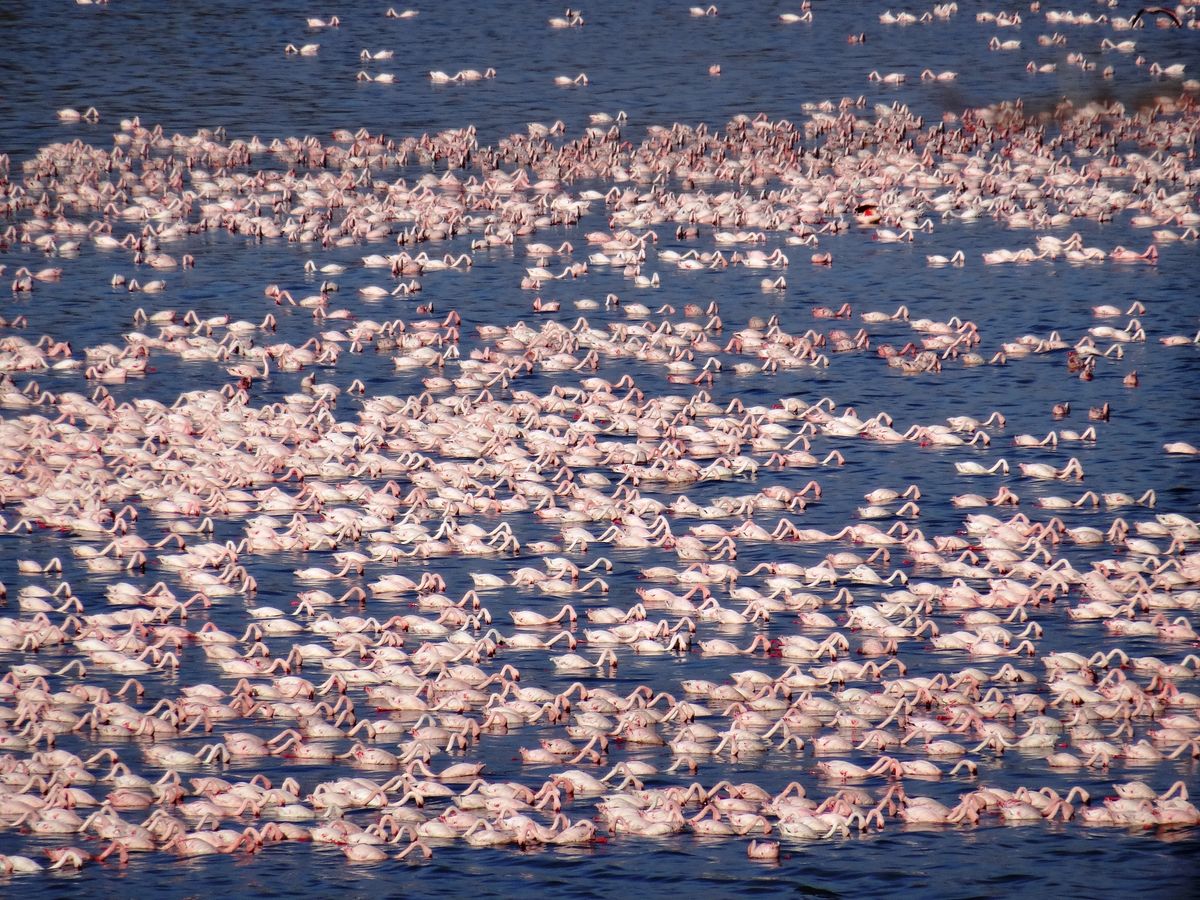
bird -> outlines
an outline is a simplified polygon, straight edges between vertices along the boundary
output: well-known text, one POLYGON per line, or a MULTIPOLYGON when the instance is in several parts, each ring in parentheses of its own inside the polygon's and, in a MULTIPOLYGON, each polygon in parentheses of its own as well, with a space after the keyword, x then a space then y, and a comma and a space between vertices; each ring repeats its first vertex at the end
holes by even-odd
POLYGON ((1181 20, 1175 11, 1167 7, 1161 6, 1151 6, 1139 9, 1130 19, 1130 27, 1137 27, 1139 23, 1144 15, 1165 16, 1169 18, 1175 27, 1182 28, 1183 24, 1181 20))

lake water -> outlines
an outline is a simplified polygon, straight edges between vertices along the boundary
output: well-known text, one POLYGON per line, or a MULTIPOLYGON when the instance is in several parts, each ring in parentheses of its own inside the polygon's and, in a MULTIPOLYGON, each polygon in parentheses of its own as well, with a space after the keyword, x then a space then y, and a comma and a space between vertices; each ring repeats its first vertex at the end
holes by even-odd
MULTIPOLYGON (((657 223, 643 274, 659 273, 661 286, 640 288, 615 265, 522 291, 528 240, 575 244, 574 260, 585 259, 586 232, 611 229, 602 200, 575 225, 546 227, 515 245, 473 251, 471 269, 427 272, 414 298, 364 299, 361 287, 395 285, 387 270, 363 267, 366 253, 468 253, 475 234, 403 249, 392 239, 331 248, 211 230, 162 246, 197 265, 158 272, 83 238, 79 253, 55 258, 17 242, 0 251, 4 275, 61 265, 62 278, 4 298, 3 318, 28 317, 22 336, 69 341, 77 359, 85 347, 124 342, 138 306, 255 321, 274 313, 279 330, 254 340, 295 344, 349 321, 316 321, 307 308, 273 304, 265 285, 311 296, 326 276, 304 272, 305 261, 346 266, 328 306, 380 321, 462 315, 461 360, 484 346, 476 327, 587 319, 594 328, 630 322, 629 303, 679 310, 649 318, 682 323, 684 304, 720 304, 720 346, 757 316, 792 334, 829 327, 811 309, 852 304, 854 318, 831 323, 854 334, 863 312, 907 306, 914 319, 968 318, 978 324, 985 359, 1021 335, 1057 332, 1073 346, 1096 323, 1091 306, 1145 304, 1146 340, 1125 344, 1123 358, 1100 359, 1090 382, 1068 372, 1063 351, 970 368, 950 359, 939 374, 904 375, 871 352, 832 354, 830 366, 739 376, 732 365, 756 358, 727 351, 709 391, 714 402, 766 406, 827 396, 865 418, 886 410, 898 431, 1001 410, 1008 424, 990 428, 990 448, 945 448, 815 436, 813 453, 844 452, 846 466, 777 470, 757 451, 758 476, 641 490, 669 504, 683 494, 698 504, 818 479, 823 498, 801 513, 757 513, 767 531, 785 514, 802 527, 837 532, 876 487, 921 486, 919 526, 927 537, 962 533, 967 515, 950 497, 1006 485, 1022 498, 1017 511, 1044 522, 1036 498, 1094 491, 1157 492, 1157 506, 1061 512, 1067 527, 1153 522, 1155 514, 1198 515, 1197 457, 1164 454, 1166 441, 1200 442, 1200 349, 1158 342, 1200 328, 1197 241, 1159 242, 1157 264, 1076 264, 1061 258, 1016 265, 984 265, 982 253, 1080 233, 1084 246, 1145 248, 1152 238, 1130 210, 1045 231, 944 217, 910 243, 880 243, 848 213, 844 232, 819 236, 834 265, 809 266, 812 249, 785 244, 782 231, 746 248, 787 252, 786 291, 763 292, 759 280, 777 269, 678 270, 657 253, 720 250, 706 225, 697 239, 676 238, 676 222, 657 223), (1013 447, 1012 436, 1096 425, 1097 441, 1033 449, 1013 447), (1074 456, 1087 472, 1082 484, 1022 478, 1018 462, 1064 464, 1074 456), (954 463, 1004 459, 1012 474, 979 480, 956 475, 954 463), (166 280, 165 292, 135 295, 110 287, 111 277, 166 280), (963 267, 929 267, 927 254, 965 254, 963 267), (538 317, 533 298, 561 302, 561 314, 538 317), (1110 420, 1091 423, 1087 411, 1108 402, 1110 420), (1070 403, 1066 419, 1052 418, 1054 403, 1070 403)), ((637 146, 652 126, 705 125, 715 133, 740 114, 804 124, 821 101, 866 97, 856 114, 869 120, 875 104, 905 104, 929 126, 946 114, 1022 98, 1027 114, 1051 113, 1061 102, 1123 104, 1128 113, 1181 92, 1181 80, 1151 76, 1150 62, 1200 72, 1197 30, 1058 24, 1018 3, 986 7, 1024 17, 1015 28, 977 21, 974 3, 947 19, 905 26, 880 24, 886 5, 814 1, 812 24, 779 22, 798 7, 776 2, 723 2, 716 16, 691 16, 687 3, 589 3, 582 27, 551 29, 554 4, 446 2, 419 6, 416 18, 387 18, 384 2, 337 2, 322 8, 273 3, 115 1, 103 6, 0 3, 6 50, 0 61, 0 151, 10 156, 12 182, 47 144, 79 140, 108 151, 123 118, 172 134, 222 128, 227 141, 315 136, 328 145, 335 129, 364 130, 396 140, 475 125, 479 146, 495 146, 533 122, 564 122, 565 140, 580 138, 592 113, 626 114, 621 139, 637 146), (496 77, 468 83, 432 84, 428 72, 495 68, 496 77), (95 106, 100 122, 61 122, 57 110, 95 106), (867 80, 872 70, 908 76, 895 87, 867 80), (1101 40, 1136 40, 1133 53, 1100 49, 1101 40), (920 81, 922 69, 958 72, 954 81, 920 81), (1019 51, 989 51, 992 36, 1022 42, 1019 51), (315 56, 284 54, 286 44, 320 44, 315 56), (335 16, 338 28, 306 28, 306 18, 335 16), (362 62, 361 50, 394 50, 393 59, 362 62), (355 80, 361 70, 394 75, 393 83, 355 80), (557 86, 554 78, 582 73, 587 85, 557 86), (1096 64, 1089 72, 1067 62, 1073 52, 1096 64), (1036 37, 1058 32, 1066 42, 1041 47, 1036 37), (1029 61, 1057 71, 1028 73, 1029 61)), ((484 849, 439 842, 430 862, 350 866, 336 848, 283 843, 258 853, 180 861, 173 853, 148 853, 66 872, 0 878, 5 896, 403 895, 612 897, 626 894, 900 896, 1188 896, 1196 894, 1200 830, 1093 828, 1078 821, 1003 827, 993 815, 979 827, 912 828, 890 818, 884 831, 814 842, 784 841, 778 864, 748 862, 743 838, 609 836, 584 848, 484 849)), ((1096 804, 1118 782, 1141 779, 1161 790, 1177 780, 1200 792, 1195 759, 1060 772, 1047 767, 1042 752, 976 753, 978 778, 906 782, 907 789, 951 804, 975 786, 1087 788, 1096 804)), ((47 529, 0 540, 0 580, 9 588, 5 617, 32 619, 14 600, 19 587, 58 579, 17 572, 17 560, 58 558, 87 612, 105 611, 104 588, 123 580, 147 587, 163 577, 181 598, 192 593, 164 568, 133 575, 88 573, 71 550, 103 544, 47 529)), ((618 647, 619 669, 587 681, 625 695, 640 685, 678 693, 685 678, 727 682, 734 671, 783 672, 778 656, 639 655, 618 647)), ((184 623, 194 632, 208 622, 240 636, 256 606, 290 609, 303 585, 291 573, 302 566, 333 566, 328 552, 245 554, 258 595, 224 597, 184 623)), ((1111 651, 1181 661, 1196 642, 1112 636, 1099 621, 1073 621, 1065 611, 1082 601, 1077 590, 1030 614, 1044 629, 1036 653, 1111 651)), ((389 354, 365 351, 312 371, 344 390, 361 378, 366 396, 341 394, 334 415, 349 423, 372 395, 417 396, 431 369, 396 370, 389 354)), ((701 783, 754 781, 773 793, 797 779, 818 799, 838 788, 817 778, 813 752, 773 751, 701 761, 701 783)), ((152 351, 148 374, 107 386, 118 403, 143 397, 170 404, 184 391, 234 382, 221 364, 152 351)), ((540 786, 556 767, 522 765, 516 751, 564 734, 561 726, 537 725, 486 736, 453 760, 485 762, 486 777, 540 786)), ((609 593, 572 596, 577 608, 633 605, 644 567, 681 564, 669 550, 620 550, 599 544, 569 556, 579 564, 610 557, 609 593)), ((471 572, 507 576, 541 560, 528 554, 368 564, 358 586, 392 572, 441 574, 452 598, 472 587, 471 572)), ((669 382, 660 362, 602 357, 597 372, 538 372, 512 385, 541 396, 590 374, 615 381, 628 372, 647 395, 693 395, 694 385, 669 382)), ((394 772, 272 758, 200 769, 229 779, 295 776, 307 793, 319 782, 356 774, 382 781, 394 772)), ((235 684, 190 644, 177 673, 145 675, 145 707, 194 683, 235 684)), ((738 569, 778 560, 814 567, 831 551, 865 551, 861 545, 738 542, 738 569)), ((1002 665, 915 639, 900 648, 910 676, 1002 665)), ((758 626, 699 625, 697 639, 823 635, 785 612, 758 626)), ((524 587, 481 593, 501 632, 510 633, 509 609, 557 610, 562 601, 524 587)), ((503 650, 481 667, 519 666, 523 684, 565 688, 544 652, 503 650)), ((40 836, 0 827, 0 853, 32 855, 69 842, 97 853, 105 844, 75 835, 40 836)), ((506 520, 521 542, 562 539, 560 527, 526 513, 472 517, 488 530, 506 520)), ((90 394, 95 385, 77 372, 12 373, 17 386, 90 394)), ((85 757, 107 745, 142 772, 140 742, 65 735, 57 746, 85 757)), ((249 404, 263 407, 296 393, 309 369, 254 381, 249 404)), ((1052 550, 1080 570, 1125 552, 1111 545, 1064 544, 1052 550)), ((36 662, 54 670, 77 656, 70 649, 0 652, 0 668, 36 662)), ((288 724, 243 720, 176 743, 191 750, 232 730, 274 735, 288 724)), ((907 322, 866 324, 873 346, 919 339, 907 322)), ((609 757, 669 765, 669 750, 614 745, 609 757)), ((371 175, 411 183, 446 166, 413 162, 371 175)), ((240 540, 250 515, 216 515, 215 540, 240 540)), ((953 579, 895 554, 891 565, 946 588, 953 579)), ((154 544, 172 519, 143 510, 135 531, 154 544)), ((1075 13, 1132 16, 1137 3, 1079 5, 1075 13)), ((405 602, 369 600, 366 615, 418 613, 405 602)), ((850 584, 858 607, 875 602, 887 588, 850 584)), ((274 657, 317 635, 266 639, 274 657)), ((88 682, 117 687, 123 679, 89 663, 88 682)), ((594 801, 582 797, 565 808, 572 819, 594 815, 594 801)), ((614 182, 599 179, 564 186, 606 192, 614 182)), ((953 613, 933 615, 944 633, 961 627, 953 613)), ((1195 176, 1164 191, 1188 190, 1196 212, 1195 176)), ((867 764, 880 754, 854 750, 841 756, 867 764)), ((702 520, 671 516, 676 535, 702 520)), ((1043 679, 1039 659, 1011 661, 1043 679)), ((264 153, 248 169, 282 168, 264 153)), ((56 691, 80 679, 70 675, 49 679, 56 691)), ((714 194, 737 186, 720 181, 698 188, 714 194)), ((688 783, 664 774, 646 786, 688 783)), ((1151 152, 1125 139, 1119 153, 1151 152)), ((1135 717, 1135 739, 1155 724, 1135 717)), ((87 225, 101 212, 69 215, 87 225)), ((360 687, 349 693, 369 716, 360 687)))

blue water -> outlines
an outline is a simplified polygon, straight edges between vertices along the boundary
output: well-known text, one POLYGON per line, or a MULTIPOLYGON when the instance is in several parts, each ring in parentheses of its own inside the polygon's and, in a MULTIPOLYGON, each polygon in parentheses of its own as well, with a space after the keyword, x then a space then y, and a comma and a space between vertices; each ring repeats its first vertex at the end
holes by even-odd
MULTIPOLYGON (((221 127, 228 140, 319 136, 361 128, 396 140, 474 125, 482 147, 561 119, 568 139, 579 137, 593 112, 628 113, 621 136, 637 145, 649 126, 706 123, 714 132, 741 114, 805 122, 805 104, 863 95, 871 105, 903 103, 932 124, 944 113, 1022 98, 1027 111, 1051 113, 1062 100, 1139 105, 1179 94, 1180 82, 1153 78, 1134 58, 1200 71, 1195 30, 1054 25, 1023 7, 1019 29, 977 22, 968 3, 950 20, 902 27, 878 24, 884 4, 814 3, 814 24, 779 24, 789 3, 723 3, 717 17, 691 18, 686 3, 588 4, 583 28, 550 29, 557 4, 447 2, 420 6, 416 19, 385 19, 386 3, 344 2, 322 9, 276 4, 115 2, 104 6, 0 4, 6 50, 0 61, 0 151, 11 157, 11 181, 46 144, 79 140, 108 150, 123 118, 176 135, 221 127), (492 68, 496 78, 467 84, 431 85, 427 72, 492 68), (100 123, 62 123, 56 111, 97 107, 100 123), (1137 40, 1135 54, 1099 50, 1104 38, 1137 40), (903 86, 877 86, 870 71, 907 73, 903 86), (920 82, 925 67, 959 72, 953 82, 920 82), (305 17, 337 14, 340 28, 308 29, 305 17), (1023 41, 1018 52, 989 52, 991 36, 1023 41), (314 57, 285 56, 285 44, 320 43, 314 57), (558 88, 553 78, 582 72, 589 85, 558 88), (395 75, 392 84, 356 81, 362 70, 395 75), (395 51, 394 59, 363 63, 363 49, 395 51), (1087 73, 1066 63, 1075 51, 1097 63, 1087 73), (1058 31, 1066 46, 1039 47, 1036 36, 1058 31), (1059 64, 1053 74, 1026 73, 1028 61, 1059 64)), ((697 503, 818 478, 824 499, 795 518, 800 526, 836 532, 873 487, 922 486, 920 526, 927 536, 959 533, 968 512, 949 505, 951 495, 1010 486, 1034 519, 1036 497, 1099 490, 1158 493, 1158 507, 1064 514, 1068 526, 1151 520, 1154 513, 1198 514, 1197 459, 1162 454, 1164 441, 1200 442, 1200 351, 1159 346, 1166 334, 1194 334, 1200 322, 1196 242, 1161 244, 1158 265, 981 264, 984 251, 1031 246, 1037 232, 1003 228, 987 218, 975 222, 941 221, 911 244, 877 244, 868 228, 820 237, 833 267, 809 267, 810 249, 785 245, 777 232, 758 248, 790 255, 785 293, 761 292, 762 270, 679 271, 650 251, 645 270, 662 275, 660 289, 638 289, 614 267, 542 287, 568 326, 582 313, 595 328, 631 320, 620 309, 576 310, 575 301, 614 293, 652 308, 718 301, 725 327, 718 344, 756 317, 776 316, 785 332, 860 327, 859 313, 907 304, 914 318, 968 317, 979 325, 985 358, 1019 335, 1060 332, 1072 344, 1094 324, 1090 306, 1143 301, 1148 341, 1128 345, 1123 360, 1101 360, 1090 383, 1067 373, 1061 353, 913 377, 901 375, 872 353, 834 354, 831 367, 738 377, 732 352, 709 390, 718 405, 740 397, 747 405, 826 396, 866 417, 886 410, 898 429, 1000 410, 1008 419, 988 450, 817 438, 813 452, 844 451, 845 468, 760 470, 757 478, 642 491, 669 503, 682 492, 697 503), (1012 435, 1088 426, 1087 409, 1108 401, 1113 413, 1094 443, 1031 450, 1012 447, 1012 435), (1017 475, 1017 462, 1064 462, 1075 455, 1088 472, 1083 485, 1031 481, 1017 475), (1012 462, 1012 475, 978 480, 955 475, 954 461, 1012 462), (856 318, 832 323, 812 318, 812 307, 852 304, 856 318), (928 268, 925 255, 965 252, 963 268, 928 268), (1072 406, 1065 422, 1050 417, 1058 401, 1072 406), (1121 385, 1132 369, 1141 377, 1137 389, 1121 385)), ((1139 832, 1064 824, 1003 827, 991 816, 981 828, 906 828, 893 819, 882 832, 810 844, 785 841, 778 866, 747 862, 744 840, 683 835, 652 839, 619 836, 582 849, 486 850, 441 843, 430 862, 350 866, 336 849, 284 844, 255 855, 184 860, 159 852, 58 873, 0 879, 4 895, 140 896, 376 894, 598 897, 642 893, 950 896, 1195 894, 1198 829, 1139 832)), ((362 268, 362 255, 397 252, 392 240, 325 249, 210 231, 163 247, 171 255, 194 254, 197 267, 154 273, 85 239, 77 257, 54 259, 21 244, 0 251, 6 281, 18 267, 62 266, 62 280, 37 284, 32 297, 3 295, 3 317, 28 316, 27 339, 48 334, 82 348, 122 340, 139 306, 255 320, 273 312, 279 333, 260 339, 297 344, 342 322, 317 323, 304 308, 273 305, 262 289, 274 283, 300 297, 317 291, 323 276, 303 273, 305 260, 346 265, 329 303, 360 318, 416 320, 457 310, 463 318, 461 358, 480 347, 477 325, 543 324, 518 282, 531 261, 518 247, 474 252, 471 270, 428 273, 415 299, 363 300, 360 287, 394 285, 386 270, 362 268), (168 282, 164 293, 131 295, 108 285, 113 274, 168 282)), ((1085 786, 1097 799, 1133 777, 1162 789, 1178 779, 1200 792, 1195 760, 1059 774, 1035 754, 977 754, 979 779, 908 783, 908 790, 948 802, 977 786, 1085 786)), ((57 579, 17 573, 17 560, 62 558, 64 574, 91 613, 104 610, 103 588, 120 580, 148 586, 163 577, 182 598, 191 593, 153 563, 145 575, 89 575, 70 554, 85 541, 52 530, 0 540, 0 580, 10 589, 5 616, 31 618, 13 600, 18 587, 57 579)), ((623 694, 642 684, 677 692, 682 679, 726 680, 736 670, 783 671, 777 658, 636 655, 621 647, 616 675, 595 681, 623 694)), ((227 597, 187 620, 241 634, 253 605, 289 609, 300 589, 293 568, 332 565, 328 553, 246 555, 259 587, 255 598, 227 597)), ((1046 629, 1037 652, 1123 649, 1176 661, 1195 648, 1146 638, 1112 638, 1098 622, 1072 623, 1063 600, 1032 615, 1046 629)), ((818 798, 835 789, 815 778, 812 753, 774 752, 703 764, 699 781, 754 781, 773 791, 797 778, 818 798)), ((182 391, 232 382, 219 366, 155 352, 150 374, 108 388, 118 402, 147 396, 170 405, 182 391)), ((370 395, 417 395, 429 370, 395 371, 388 354, 369 351, 317 370, 317 379, 346 388, 359 377, 370 395)), ((456 758, 487 763, 487 777, 540 785, 554 769, 520 765, 516 751, 563 731, 540 725, 489 737, 456 758)), ((389 572, 442 574, 453 598, 470 588, 473 571, 506 575, 539 559, 526 556, 368 565, 362 586, 389 572)), ((667 551, 620 551, 597 545, 572 559, 612 558, 611 594, 573 598, 576 606, 633 605, 641 568, 678 563, 667 551)), ((205 769, 228 779, 294 775, 309 792, 318 782, 355 774, 382 781, 393 773, 275 759, 205 769)), ((1105 223, 1080 219, 1053 234, 1080 233, 1086 246, 1144 248, 1151 238, 1124 213, 1105 223)), ((234 685, 190 645, 178 674, 144 676, 149 703, 199 681, 234 685)), ((899 654, 912 675, 1000 665, 912 641, 899 654)), ((628 371, 647 394, 691 396, 694 386, 668 383, 660 365, 605 359, 596 375, 614 381, 628 371)), ((738 568, 778 558, 810 566, 845 546, 742 543, 738 568)), ((557 610, 555 600, 524 587, 482 595, 506 634, 509 609, 557 610)), ((482 666, 518 665, 524 684, 565 687, 542 653, 504 651, 482 666)), ((0 828, 0 852, 31 855, 65 843, 102 849, 79 836, 38 837, 0 828)), ((609 228, 601 202, 577 226, 542 229, 532 239, 555 245, 570 239, 583 259, 585 232, 609 228)), ((298 391, 304 373, 276 373, 251 388, 251 405, 266 406, 298 391)), ((58 745, 84 757, 106 745, 142 771, 137 743, 67 736, 58 745)), ((716 250, 709 227, 698 240, 679 240, 673 223, 656 226, 659 250, 716 250)), ((93 390, 77 372, 13 376, 55 392, 93 390)), ((559 537, 552 525, 522 514, 507 519, 522 542, 559 537)), ((75 654, 0 652, 3 669, 32 661, 55 669, 75 654)), ((905 322, 867 325, 874 345, 916 338, 905 322)), ((1070 545, 1057 549, 1079 570, 1118 551, 1070 545)), ((514 385, 541 395, 579 375, 539 373, 514 385)), ((700 625, 698 636, 748 643, 755 629, 700 625)), ((609 758, 669 763, 667 752, 615 746, 609 758)), ((247 516, 217 517, 215 540, 240 539, 247 516)), ((446 170, 415 164, 371 174, 388 182, 446 170)), ((169 518, 142 515, 136 531, 152 543, 166 533, 169 518)), ((803 630, 790 613, 757 630, 771 638, 803 630)), ((470 236, 408 250, 468 253, 470 236)), ((285 725, 240 722, 217 728, 275 734, 285 725)), ((343 393, 335 415, 353 423, 361 401, 343 393)), ((371 601, 369 615, 416 612, 403 603, 371 601)), ((266 640, 276 657, 316 635, 266 640)), ((852 585, 857 606, 877 601, 880 589, 852 585)), ((1089 11, 1131 16, 1138 4, 1121 3, 1089 11)), ((116 687, 121 680, 91 666, 88 680, 116 687)), ((592 800, 567 807, 571 818, 590 816, 592 800)), ((610 182, 580 182, 568 188, 607 190, 610 182)), ((489 530, 501 520, 490 513, 475 519, 489 530)), ((938 614, 943 631, 955 630, 954 616, 938 614)), ((951 581, 923 569, 913 580, 951 581)), ((674 519, 676 534, 700 520, 674 519)), ((769 531, 779 513, 756 516, 769 531)), ((264 154, 250 168, 280 165, 264 154)), ((191 750, 212 737, 180 739, 191 750)))

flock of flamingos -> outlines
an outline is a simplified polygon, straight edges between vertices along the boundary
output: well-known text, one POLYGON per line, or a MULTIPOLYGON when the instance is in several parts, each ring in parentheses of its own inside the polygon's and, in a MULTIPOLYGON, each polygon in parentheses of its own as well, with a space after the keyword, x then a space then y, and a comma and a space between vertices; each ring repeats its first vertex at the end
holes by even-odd
MULTIPOLYGON (((1157 328, 1152 294, 1098 306, 1044 334, 987 333, 970 316, 923 319, 921 297, 871 312, 852 302, 813 307, 806 329, 721 302, 722 286, 752 268, 766 311, 856 234, 906 244, 970 219, 1002 224, 1020 246, 979 255, 927 253, 927 265, 1157 266, 1160 251, 1195 255, 1198 111, 1190 85, 1166 80, 1155 107, 1065 106, 1036 121, 1016 101, 924 122, 902 104, 825 103, 788 122, 739 116, 722 127, 669 125, 638 132, 604 113, 575 135, 556 122, 483 146, 471 127, 404 138, 338 131, 330 138, 229 140, 220 131, 181 135, 123 120, 110 147, 67 137, 3 168, 0 270, 11 290, 0 333, 0 490, 4 533, 22 548, 0 622, 0 837, 0 874, 125 863, 131 854, 254 854, 284 841, 335 844, 352 864, 425 859, 445 845, 566 845, 693 833, 744 841, 751 860, 779 859, 781 844, 908 826, 962 828, 1000 823, 1167 830, 1200 826, 1192 801, 1200 743, 1196 610, 1200 600, 1200 528, 1193 509, 1165 509, 1154 489, 1094 483, 1086 469, 1117 411, 1045 401, 1046 434, 1013 434, 1001 395, 924 423, 860 414, 837 399, 838 365, 872 364, 893 391, 933 391, 954 370, 1016 372, 1049 353, 1067 379, 1102 380, 1116 399, 1138 391, 1131 351, 1195 358, 1200 335, 1157 328), (112 260, 114 309, 128 324, 121 343, 84 347, 42 332, 37 297, 88 254, 112 260), (206 249, 222 234, 241 244, 302 248, 291 282, 245 285, 235 313, 174 310, 172 282, 203 279, 206 249), (509 273, 528 304, 520 322, 455 305, 455 293, 481 273, 509 273), (864 455, 918 446, 931 462, 919 483, 882 485, 844 478, 864 455), (1107 220, 1145 232, 1146 249, 1086 245, 1072 225, 1107 220), (655 303, 655 290, 700 269, 714 272, 704 300, 655 303), (830 484, 855 490, 853 518, 821 530, 830 484), (166 403, 156 368, 166 364, 195 376, 166 403), (619 273, 628 289, 585 297, 594 272, 619 273), (787 391, 806 372, 820 372, 829 397, 787 391), (956 528, 922 526, 922 502, 952 512, 956 528), (1022 786, 991 777, 1020 767, 1022 786)), ((1155 454, 1196 457, 1195 437, 1163 428, 1155 454)), ((1128 28, 1177 25, 1149 10, 1128 28)), ((61 110, 66 129, 102 113, 61 110)), ((571 9, 549 27, 583 27, 571 9)))

